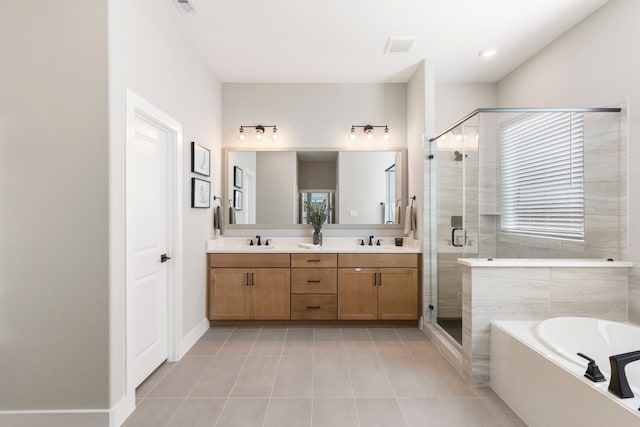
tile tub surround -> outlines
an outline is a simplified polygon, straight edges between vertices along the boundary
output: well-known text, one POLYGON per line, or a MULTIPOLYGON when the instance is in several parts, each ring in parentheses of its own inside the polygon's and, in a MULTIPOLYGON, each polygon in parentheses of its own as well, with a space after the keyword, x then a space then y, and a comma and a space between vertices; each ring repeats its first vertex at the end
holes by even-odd
POLYGON ((277 426, 350 427, 380 425, 399 427, 429 426, 452 427, 466 426, 521 427, 526 425, 488 388, 471 388, 444 358, 422 332, 414 328, 321 327, 309 328, 263 327, 216 327, 209 330, 181 361, 163 365, 139 387, 136 394, 138 407, 125 423, 124 427, 159 426, 277 426))
POLYGON ((605 260, 537 259, 467 259, 459 259, 462 271, 463 334, 462 342, 463 376, 474 386, 487 386, 489 382, 490 348, 490 322, 494 320, 539 320, 560 316, 587 316, 620 321, 627 321, 628 289, 629 262, 609 262, 605 260))

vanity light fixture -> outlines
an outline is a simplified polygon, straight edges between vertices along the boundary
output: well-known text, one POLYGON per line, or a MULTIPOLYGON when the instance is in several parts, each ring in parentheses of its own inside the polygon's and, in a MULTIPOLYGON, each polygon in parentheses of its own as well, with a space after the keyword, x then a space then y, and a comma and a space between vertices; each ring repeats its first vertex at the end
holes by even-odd
POLYGON ((373 132, 374 128, 384 128, 384 135, 383 137, 386 142, 390 139, 390 131, 387 125, 352 125, 350 131, 350 139, 355 141, 356 135, 356 128, 362 128, 368 140, 373 140, 373 132))
POLYGON ((245 140, 245 136, 244 129, 247 128, 254 128, 256 132, 256 140, 261 141, 263 137, 265 131, 265 127, 272 128, 272 140, 275 141, 278 139, 278 133, 277 135, 278 130, 275 124, 273 125, 259 125, 251 126, 241 125, 239 131, 239 139, 243 141, 245 140))

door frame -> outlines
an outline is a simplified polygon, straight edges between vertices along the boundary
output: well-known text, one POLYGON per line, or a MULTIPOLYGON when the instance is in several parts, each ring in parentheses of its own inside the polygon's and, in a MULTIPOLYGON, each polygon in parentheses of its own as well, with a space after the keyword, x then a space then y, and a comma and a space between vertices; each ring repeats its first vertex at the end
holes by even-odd
MULTIPOLYGON (((183 266, 182 258, 183 246, 182 181, 183 170, 182 163, 182 125, 165 113, 132 91, 127 88, 125 102, 125 170, 126 172, 126 147, 134 137, 134 120, 136 116, 141 116, 167 131, 169 135, 169 141, 167 149, 167 203, 168 207, 167 218, 167 253, 173 260, 167 264, 167 334, 167 352, 169 362, 180 359, 180 343, 183 320, 182 288, 183 266)), ((133 296, 129 285, 131 276, 129 235, 127 231, 126 201, 125 203, 125 265, 126 277, 125 288, 126 374, 126 394, 131 398, 135 398, 135 390, 133 370, 134 363, 133 344, 133 296)), ((125 172, 124 191, 126 200, 127 177, 125 172)))

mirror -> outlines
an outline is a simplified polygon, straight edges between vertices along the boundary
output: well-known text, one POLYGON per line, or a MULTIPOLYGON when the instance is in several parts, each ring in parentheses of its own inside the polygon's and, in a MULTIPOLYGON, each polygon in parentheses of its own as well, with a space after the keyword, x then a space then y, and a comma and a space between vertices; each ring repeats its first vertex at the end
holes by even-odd
POLYGON ((327 224, 356 225, 385 225, 397 226, 403 221, 395 216, 397 203, 406 204, 406 153, 406 149, 382 151, 330 151, 294 149, 290 151, 245 151, 233 149, 225 149, 226 190, 225 201, 235 209, 225 210, 228 214, 227 223, 231 225, 293 225, 306 223, 306 213, 303 201, 325 201, 331 210, 327 224))

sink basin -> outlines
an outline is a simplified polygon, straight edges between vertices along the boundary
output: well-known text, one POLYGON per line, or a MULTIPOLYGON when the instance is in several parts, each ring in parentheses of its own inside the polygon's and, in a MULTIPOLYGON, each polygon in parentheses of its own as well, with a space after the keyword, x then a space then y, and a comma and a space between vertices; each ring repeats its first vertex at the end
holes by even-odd
POLYGON ((298 243, 298 246, 302 248, 311 249, 316 249, 321 247, 321 245, 315 245, 311 243, 298 243))

